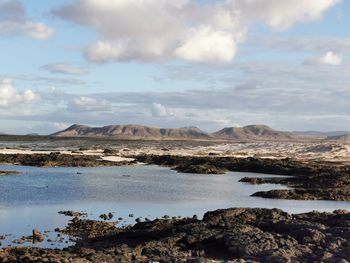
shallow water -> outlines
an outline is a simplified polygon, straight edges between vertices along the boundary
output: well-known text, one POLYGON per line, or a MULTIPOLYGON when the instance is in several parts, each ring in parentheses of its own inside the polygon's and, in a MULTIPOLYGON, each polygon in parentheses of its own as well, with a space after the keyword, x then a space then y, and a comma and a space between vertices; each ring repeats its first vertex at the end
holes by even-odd
MULTIPOLYGON (((26 235, 30 235, 33 228, 37 228, 41 231, 48 230, 52 231, 55 227, 63 227, 70 218, 56 213, 61 210, 69 210, 86 211, 90 218, 97 219, 99 215, 103 213, 114 212, 114 218, 123 217, 122 225, 133 223, 136 217, 140 217, 152 219, 166 214, 172 216, 191 216, 196 214, 200 217, 207 211, 220 208, 239 207, 255 207, 280 208, 288 212, 296 213, 314 210, 325 211, 332 211, 336 209, 350 209, 350 202, 274 200, 249 196, 256 191, 287 188, 280 185, 253 185, 237 182, 243 177, 248 176, 255 177, 272 176, 262 174, 231 172, 224 175, 213 175, 181 174, 164 167, 141 165, 118 167, 70 168, 43 168, 8 165, 0 165, 0 170, 21 171, 22 175, 0 176, 0 234, 13 234, 0 243, 4 246, 10 245, 13 239, 26 235), (133 218, 127 217, 131 213, 135 214, 133 218)), ((62 247, 68 244, 44 242, 35 246, 53 247, 62 247)), ((56 233, 50 232, 49 237, 54 238, 56 233)))

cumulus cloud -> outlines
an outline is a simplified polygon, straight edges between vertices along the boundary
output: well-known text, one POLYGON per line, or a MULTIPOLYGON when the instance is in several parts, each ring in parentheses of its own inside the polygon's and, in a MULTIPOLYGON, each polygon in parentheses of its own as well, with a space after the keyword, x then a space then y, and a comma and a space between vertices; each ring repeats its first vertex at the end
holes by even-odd
POLYGON ((40 68, 48 71, 55 74, 59 74, 78 75, 82 75, 87 73, 86 69, 69 64, 65 63, 57 63, 55 64, 48 64, 41 67, 40 68))
POLYGON ((152 106, 151 110, 153 118, 154 117, 166 117, 175 116, 175 114, 168 109, 168 108, 163 105, 159 103, 153 103, 152 106))
POLYGON ((341 65, 343 60, 342 55, 334 53, 335 52, 329 51, 321 57, 319 58, 310 58, 305 60, 304 63, 310 65, 328 65, 337 66, 341 65))
POLYGON ((235 55, 237 43, 235 41, 233 37, 230 33, 223 31, 217 31, 213 30, 210 26, 202 26, 195 29, 190 32, 188 37, 184 43, 179 47, 175 50, 175 54, 179 57, 187 60, 198 61, 231 61, 235 55))
POLYGON ((0 35, 7 36, 28 36, 35 39, 43 40, 48 38, 53 35, 54 31, 55 30, 43 23, 32 21, 27 17, 25 10, 21 2, 17 0, 0 0, 0 35))
POLYGON ((246 33, 250 25, 256 23, 266 23, 273 29, 284 30, 296 23, 313 21, 320 18, 326 10, 338 3, 341 0, 283 0, 222 0, 204 3, 200 4, 194 0, 181 0, 177 1, 157 0, 76 0, 71 4, 67 5, 53 11, 57 15, 62 18, 87 27, 93 28, 100 36, 100 40, 86 48, 85 53, 86 58, 94 62, 101 63, 112 61, 147 60, 162 59, 182 59, 192 61, 212 61, 227 62, 233 59, 240 43, 244 41, 246 33))
POLYGON ((5 108, 12 106, 19 103, 32 103, 40 99, 40 96, 31 90, 29 89, 22 92, 19 91, 14 87, 12 79, 3 79, 0 83, 0 107, 5 108))

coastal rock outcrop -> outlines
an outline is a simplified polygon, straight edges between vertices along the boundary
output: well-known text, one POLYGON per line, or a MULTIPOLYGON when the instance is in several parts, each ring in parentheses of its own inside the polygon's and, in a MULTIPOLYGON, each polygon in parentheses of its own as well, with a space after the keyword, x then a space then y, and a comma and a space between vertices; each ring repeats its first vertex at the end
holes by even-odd
POLYGON ((102 222, 85 219, 73 219, 64 232, 78 237, 76 245, 62 250, 57 250, 34 248, 5 248, 0 251, 0 262, 145 262, 207 262, 211 260, 243 262, 348 262, 350 255, 350 215, 348 211, 338 210, 331 213, 312 212, 292 215, 277 209, 234 208, 207 212, 201 221, 195 218, 173 219, 165 219, 141 222, 131 227, 118 228, 109 222, 102 222))

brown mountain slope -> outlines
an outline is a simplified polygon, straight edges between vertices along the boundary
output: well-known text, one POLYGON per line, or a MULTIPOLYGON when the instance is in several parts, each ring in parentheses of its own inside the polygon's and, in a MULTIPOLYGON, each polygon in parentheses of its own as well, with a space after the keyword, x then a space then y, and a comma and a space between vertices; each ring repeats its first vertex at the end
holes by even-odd
POLYGON ((176 139, 180 139, 184 140, 188 139, 209 140, 207 139, 226 140, 297 140, 305 137, 289 132, 276 131, 265 125, 251 125, 243 127, 229 127, 213 133, 209 134, 195 127, 171 128, 162 128, 138 125, 112 125, 101 127, 92 127, 84 125, 75 124, 62 131, 52 134, 52 136, 63 137, 102 137, 122 139, 153 139, 157 140, 168 139, 172 140, 176 139))
POLYGON ((211 134, 212 137, 224 139, 248 140, 266 139, 267 140, 284 140, 297 139, 301 137, 290 132, 285 132, 273 130, 273 129, 265 125, 248 125, 250 126, 238 127, 228 127, 221 130, 217 132, 211 134))
POLYGON ((142 138, 151 139, 209 139, 210 137, 208 134, 195 127, 173 128, 162 128, 145 126, 137 125, 112 125, 101 127, 90 127, 88 126, 75 124, 64 130, 56 133, 52 134, 52 136, 63 137, 111 137, 129 139, 138 139, 142 138))

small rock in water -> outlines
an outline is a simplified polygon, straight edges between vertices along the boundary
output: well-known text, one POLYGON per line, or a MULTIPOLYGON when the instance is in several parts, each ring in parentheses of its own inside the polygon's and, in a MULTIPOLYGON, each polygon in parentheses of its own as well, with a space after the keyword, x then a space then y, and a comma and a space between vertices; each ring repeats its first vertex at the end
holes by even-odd
POLYGON ((134 214, 129 214, 129 218, 130 216, 131 218, 134 217, 134 214))
POLYGON ((107 214, 101 214, 99 217, 104 220, 111 220, 113 218, 113 214, 110 212, 107 214))
POLYGON ((32 242, 35 243, 44 241, 44 237, 40 231, 36 229, 33 229, 32 242))
POLYGON ((111 213, 112 212, 108 213, 108 218, 111 219, 113 218, 113 214, 111 213))
POLYGON ((107 220, 107 215, 106 214, 102 214, 98 217, 104 220, 107 220))
POLYGON ((87 214, 85 213, 83 213, 71 210, 67 210, 69 211, 60 211, 57 213, 62 214, 66 216, 75 217, 79 217, 87 214))

